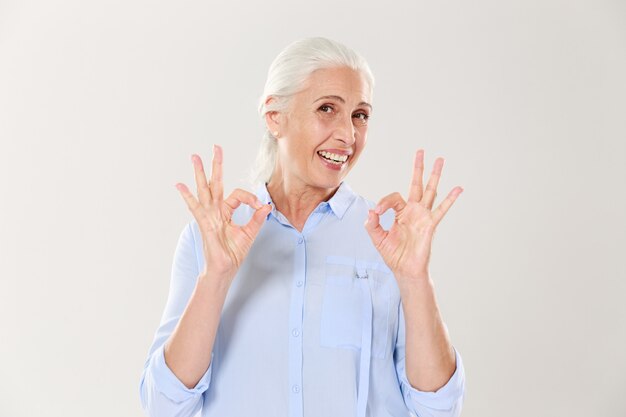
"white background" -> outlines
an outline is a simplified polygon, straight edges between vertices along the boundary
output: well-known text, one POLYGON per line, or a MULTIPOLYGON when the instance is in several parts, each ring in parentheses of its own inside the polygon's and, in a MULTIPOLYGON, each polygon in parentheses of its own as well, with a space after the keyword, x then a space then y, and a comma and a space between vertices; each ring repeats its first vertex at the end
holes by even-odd
POLYGON ((138 387, 141 370, 167 297, 171 262, 178 235, 191 216, 173 184, 180 181, 194 188, 190 154, 198 153, 208 162, 213 142, 224 146, 226 192, 244 186, 241 179, 254 158, 262 132, 256 109, 270 62, 286 44, 306 36, 324 36, 343 42, 366 57, 377 79, 367 148, 347 181, 354 190, 375 201, 396 190, 406 195, 414 150, 424 147, 428 170, 437 156, 446 158, 439 194, 440 198, 458 184, 466 188, 440 225, 434 243, 431 269, 443 318, 465 362, 468 383, 463 417, 626 416, 625 302, 626 200, 624 196, 626 141, 626 2, 605 0, 443 1, 394 3, 345 1, 215 3, 204 1, 0 1, 0 417, 53 416, 141 416, 138 387))

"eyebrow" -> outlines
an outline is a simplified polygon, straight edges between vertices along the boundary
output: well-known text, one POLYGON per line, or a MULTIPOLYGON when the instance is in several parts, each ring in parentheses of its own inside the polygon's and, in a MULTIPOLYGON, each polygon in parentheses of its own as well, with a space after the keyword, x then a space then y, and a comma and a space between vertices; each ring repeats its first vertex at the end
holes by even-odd
MULTIPOLYGON (((345 104, 345 100, 340 96, 334 95, 326 95, 321 97, 314 101, 314 103, 321 100, 326 99, 334 99, 339 101, 345 104)), ((370 108, 370 110, 373 110, 373 106, 366 102, 361 102, 357 105, 362 106, 366 106, 370 108)))

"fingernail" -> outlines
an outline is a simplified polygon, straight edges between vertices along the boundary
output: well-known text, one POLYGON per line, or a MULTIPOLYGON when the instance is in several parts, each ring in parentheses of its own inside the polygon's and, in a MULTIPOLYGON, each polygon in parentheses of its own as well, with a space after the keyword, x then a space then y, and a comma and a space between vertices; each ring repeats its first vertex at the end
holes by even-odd
POLYGON ((378 214, 380 213, 381 207, 380 205, 377 205, 374 211, 378 214))
POLYGON ((255 208, 259 209, 260 208, 264 205, 260 202, 261 201, 257 199, 255 202, 255 208))

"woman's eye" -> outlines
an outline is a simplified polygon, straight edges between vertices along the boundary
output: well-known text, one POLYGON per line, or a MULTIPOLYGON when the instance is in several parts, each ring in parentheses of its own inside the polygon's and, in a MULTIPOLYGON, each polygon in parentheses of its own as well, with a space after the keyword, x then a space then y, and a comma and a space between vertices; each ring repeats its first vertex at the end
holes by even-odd
POLYGON ((367 122, 370 116, 368 114, 364 113, 358 113, 354 115, 354 116, 360 119, 360 122, 364 123, 368 123, 367 122))
POLYGON ((324 109, 328 109, 332 110, 333 109, 332 106, 327 105, 323 105, 318 109, 321 110, 326 113, 327 113, 329 112, 324 109))
MULTIPOLYGON (((351 117, 358 119, 359 123, 365 125, 363 124, 367 124, 368 120, 370 117, 367 113, 363 112, 360 112, 355 114, 351 117)), ((326 104, 321 106, 317 109, 324 113, 329 114, 334 112, 335 110, 333 106, 331 105, 326 104)))

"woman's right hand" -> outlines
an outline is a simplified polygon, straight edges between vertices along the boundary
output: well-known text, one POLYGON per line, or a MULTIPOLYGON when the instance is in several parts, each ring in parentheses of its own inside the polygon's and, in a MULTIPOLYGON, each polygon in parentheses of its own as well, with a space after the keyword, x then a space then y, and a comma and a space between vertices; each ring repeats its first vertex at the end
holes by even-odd
POLYGON ((211 177, 208 184, 201 158, 194 153, 191 158, 194 168, 198 195, 197 199, 184 184, 179 183, 175 185, 183 197, 197 222, 202 235, 205 264, 205 268, 201 275, 207 275, 219 279, 225 279, 229 285, 249 251, 259 231, 271 209, 270 205, 261 203, 255 195, 242 189, 235 189, 227 199, 223 199, 222 165, 223 157, 222 147, 214 144, 211 177), (231 222, 233 212, 242 203, 252 207, 255 211, 249 222, 243 226, 239 226, 231 222))

